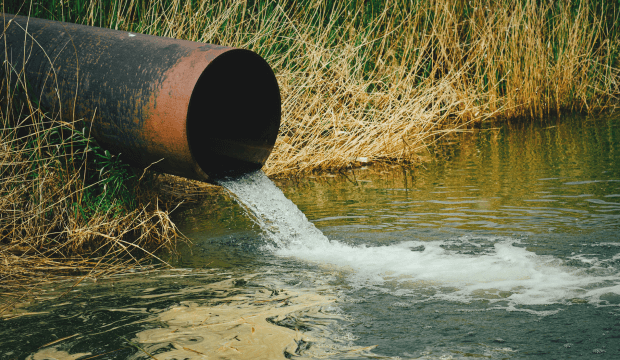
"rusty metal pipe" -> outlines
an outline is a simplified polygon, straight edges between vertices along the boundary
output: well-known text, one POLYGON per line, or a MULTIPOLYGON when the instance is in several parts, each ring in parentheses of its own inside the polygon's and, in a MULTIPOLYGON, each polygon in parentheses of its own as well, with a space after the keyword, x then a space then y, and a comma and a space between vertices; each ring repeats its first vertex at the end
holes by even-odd
MULTIPOLYGON (((222 176, 233 175, 261 168, 273 148, 280 125, 281 110, 279 89, 274 73, 264 59, 251 51, 221 46, 6 14, 2 14, 3 33, 0 42, 0 52, 13 67, 24 70, 31 87, 29 96, 36 96, 42 106, 68 120, 81 119, 90 122, 92 133, 103 148, 122 154, 122 158, 137 166, 146 167, 150 165, 156 170, 197 180, 210 181, 222 176)), ((14 79, 16 74, 7 74, 14 79)))

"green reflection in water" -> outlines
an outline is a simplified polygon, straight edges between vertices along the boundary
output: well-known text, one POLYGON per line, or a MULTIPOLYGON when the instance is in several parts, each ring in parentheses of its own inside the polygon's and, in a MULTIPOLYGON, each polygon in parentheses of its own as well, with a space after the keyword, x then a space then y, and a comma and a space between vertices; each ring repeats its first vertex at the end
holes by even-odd
POLYGON ((571 232, 596 228, 615 228, 620 222, 620 121, 616 119, 591 119, 570 118, 541 124, 510 124, 458 135, 458 145, 440 147, 440 160, 422 165, 425 169, 371 166, 332 175, 311 177, 296 181, 279 181, 278 184, 289 198, 319 227, 350 225, 357 231, 365 230, 382 232, 418 228, 496 229, 500 231, 524 231, 535 233, 556 231, 571 232))

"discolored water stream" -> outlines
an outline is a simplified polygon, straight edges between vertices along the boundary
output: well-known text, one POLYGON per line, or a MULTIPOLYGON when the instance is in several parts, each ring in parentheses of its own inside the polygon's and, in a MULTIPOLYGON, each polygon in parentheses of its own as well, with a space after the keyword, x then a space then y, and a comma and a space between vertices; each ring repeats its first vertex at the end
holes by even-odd
POLYGON ((194 242, 176 263, 179 270, 132 276, 97 282, 85 281, 61 299, 23 307, 22 316, 2 321, 0 357, 41 359, 57 357, 126 359, 241 358, 353 358, 454 359, 469 358, 514 359, 529 358, 552 359, 588 358, 615 359, 620 357, 620 118, 564 118, 559 120, 492 127, 449 139, 440 149, 440 160, 417 169, 381 166, 273 183, 260 172, 225 184, 243 205, 223 195, 215 207, 192 208, 179 215, 179 225, 194 242))

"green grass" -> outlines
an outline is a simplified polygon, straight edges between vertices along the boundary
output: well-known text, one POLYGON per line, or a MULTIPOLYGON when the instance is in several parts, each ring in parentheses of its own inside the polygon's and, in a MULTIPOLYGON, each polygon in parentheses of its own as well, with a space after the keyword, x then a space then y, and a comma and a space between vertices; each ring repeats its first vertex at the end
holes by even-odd
POLYGON ((3 62, 0 92, 0 233, 0 314, 10 308, 17 297, 36 290, 35 284, 77 274, 94 277, 128 268, 156 258, 154 251, 160 248, 173 249, 178 233, 153 188, 154 177, 149 174, 143 177, 141 170, 132 169, 117 156, 102 148, 91 137, 83 119, 63 119, 42 109, 29 94, 28 80, 7 62, 3 62), (17 79, 14 87, 8 86, 10 75, 17 79))

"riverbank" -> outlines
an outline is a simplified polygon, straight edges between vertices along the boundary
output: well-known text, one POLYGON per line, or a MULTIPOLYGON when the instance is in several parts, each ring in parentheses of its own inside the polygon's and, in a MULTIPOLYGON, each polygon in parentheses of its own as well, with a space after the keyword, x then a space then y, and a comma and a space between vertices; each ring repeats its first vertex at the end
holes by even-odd
MULTIPOLYGON (((187 2, 175 0, 139 1, 128 3, 117 1, 33 2, 5 1, 4 12, 250 49, 264 57, 276 72, 282 95, 282 123, 277 143, 263 171, 271 177, 299 176, 311 172, 346 168, 368 162, 417 163, 427 156, 427 146, 448 134, 468 129, 490 119, 535 119, 572 112, 615 111, 620 93, 620 8, 602 1, 540 4, 529 1, 421 1, 414 5, 399 1, 348 2, 318 1, 259 2, 237 1, 187 2)), ((58 268, 59 273, 93 275, 93 269, 123 269, 145 255, 152 259, 158 249, 173 251, 175 242, 181 237, 168 215, 180 198, 162 201, 162 192, 168 180, 129 169, 103 149, 94 148, 85 130, 47 114, 26 96, 11 94, 3 87, 3 108, 2 159, 13 159, 2 164, 2 239, 0 274, 3 283, 20 285, 58 268), (38 266, 50 258, 62 265, 38 266), (24 125, 18 132, 11 122, 24 125)))

